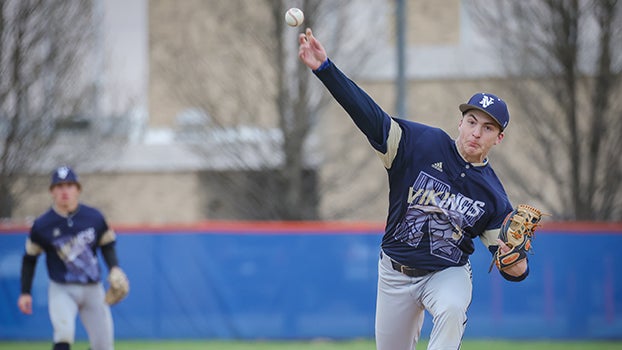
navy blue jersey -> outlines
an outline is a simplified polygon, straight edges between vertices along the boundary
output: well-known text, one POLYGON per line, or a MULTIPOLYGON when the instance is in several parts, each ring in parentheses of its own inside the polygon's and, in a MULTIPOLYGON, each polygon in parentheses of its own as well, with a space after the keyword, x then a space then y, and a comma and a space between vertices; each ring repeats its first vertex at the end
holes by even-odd
POLYGON ((92 283, 100 281, 100 267, 98 262, 97 251, 101 237, 108 231, 109 227, 104 217, 100 211, 87 205, 79 204, 77 210, 68 216, 62 216, 51 208, 35 220, 31 229, 29 237, 32 242, 40 246, 46 252, 46 262, 49 276, 51 280, 61 283, 92 283))
POLYGON ((455 141, 446 133, 440 129, 414 122, 391 117, 385 112, 361 89, 341 72, 333 63, 329 61, 318 70, 314 72, 351 117, 383 161, 389 177, 389 204, 387 221, 382 242, 382 250, 395 260, 407 266, 429 270, 437 270, 450 266, 464 265, 474 250, 473 240, 488 230, 498 229, 506 215, 512 211, 512 206, 501 183, 487 161, 480 164, 469 163, 459 154, 455 141))

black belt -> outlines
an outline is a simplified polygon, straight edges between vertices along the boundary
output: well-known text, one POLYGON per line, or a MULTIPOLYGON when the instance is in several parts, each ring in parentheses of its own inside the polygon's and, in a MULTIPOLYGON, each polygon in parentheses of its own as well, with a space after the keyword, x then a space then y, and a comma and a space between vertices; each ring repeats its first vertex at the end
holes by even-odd
MULTIPOLYGON (((429 274, 435 271, 430 270, 427 270, 409 267, 410 266, 403 265, 399 263, 387 256, 390 259, 393 269, 406 275, 410 277, 421 277, 429 274)), ((383 254, 381 251, 381 259, 383 254)))

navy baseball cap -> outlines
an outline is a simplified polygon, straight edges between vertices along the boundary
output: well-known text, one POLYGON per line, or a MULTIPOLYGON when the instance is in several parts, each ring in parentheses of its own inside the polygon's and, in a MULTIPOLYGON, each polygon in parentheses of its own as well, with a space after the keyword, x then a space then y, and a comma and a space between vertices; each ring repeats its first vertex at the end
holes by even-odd
POLYGON ((477 93, 471 97, 468 103, 459 105, 459 109, 463 114, 470 109, 476 109, 486 113, 498 123, 502 131, 507 127, 510 117, 506 103, 500 98, 493 94, 487 93, 477 93))
POLYGON ((51 178, 50 189, 56 185, 63 183, 73 183, 77 184, 80 189, 81 186, 77 175, 69 166, 61 166, 54 171, 51 178))

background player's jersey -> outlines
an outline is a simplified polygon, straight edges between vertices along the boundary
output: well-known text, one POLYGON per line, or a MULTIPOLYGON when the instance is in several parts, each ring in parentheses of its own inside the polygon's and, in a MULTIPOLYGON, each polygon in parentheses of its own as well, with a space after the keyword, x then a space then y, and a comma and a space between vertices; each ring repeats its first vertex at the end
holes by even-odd
POLYGON ((62 216, 51 208, 45 213, 36 219, 31 229, 29 239, 34 243, 40 246, 46 252, 46 262, 50 279, 60 283, 92 283, 100 281, 100 268, 96 251, 101 238, 108 230, 108 226, 101 212, 94 208, 80 204, 75 212, 68 216, 62 216))
POLYGON ((389 178, 389 210, 382 246, 383 251, 395 260, 407 266, 430 270, 437 270, 449 266, 465 265, 474 249, 473 239, 488 230, 499 228, 503 220, 512 208, 502 185, 488 163, 472 164, 462 158, 453 139, 442 130, 418 123, 390 117, 359 87, 329 61, 315 73, 366 136, 385 164, 389 178))

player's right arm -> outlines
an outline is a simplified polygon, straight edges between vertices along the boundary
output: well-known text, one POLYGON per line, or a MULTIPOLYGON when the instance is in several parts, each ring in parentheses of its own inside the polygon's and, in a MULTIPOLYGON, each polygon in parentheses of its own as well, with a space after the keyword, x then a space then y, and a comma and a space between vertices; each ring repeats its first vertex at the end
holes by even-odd
POLYGON ((29 237, 26 242, 25 252, 22 260, 20 295, 17 303, 19 310, 25 314, 32 314, 32 299, 31 292, 37 260, 39 255, 44 251, 38 244, 32 242, 29 237))
POLYGON ((372 146, 376 149, 386 168, 390 168, 396 153, 401 136, 401 128, 371 97, 344 74, 330 61, 322 45, 313 35, 311 30, 307 29, 305 33, 299 35, 299 58, 311 69, 327 88, 336 100, 350 116, 359 129, 366 135, 372 146))

